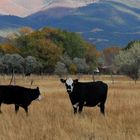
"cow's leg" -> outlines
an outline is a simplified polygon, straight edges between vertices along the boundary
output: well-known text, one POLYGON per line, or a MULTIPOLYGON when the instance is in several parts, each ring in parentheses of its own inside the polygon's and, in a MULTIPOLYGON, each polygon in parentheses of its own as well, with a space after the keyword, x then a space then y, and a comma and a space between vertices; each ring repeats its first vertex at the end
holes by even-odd
POLYGON ((19 106, 15 104, 15 111, 16 115, 19 109, 19 106))
POLYGON ((78 112, 81 113, 83 108, 84 102, 80 102, 79 104, 79 108, 78 112))
POLYGON ((1 108, 1 102, 0 105, 0 115, 2 113, 1 108))
POLYGON ((25 111, 27 116, 28 116, 28 106, 25 106, 23 107, 25 111))
POLYGON ((79 103, 78 102, 74 104, 73 103, 74 114, 78 113, 77 112, 77 110, 79 103))
POLYGON ((100 110, 103 115, 105 115, 105 107, 104 103, 101 103, 100 106, 100 110))
POLYGON ((74 114, 78 113, 77 112, 77 107, 73 107, 74 111, 74 114))

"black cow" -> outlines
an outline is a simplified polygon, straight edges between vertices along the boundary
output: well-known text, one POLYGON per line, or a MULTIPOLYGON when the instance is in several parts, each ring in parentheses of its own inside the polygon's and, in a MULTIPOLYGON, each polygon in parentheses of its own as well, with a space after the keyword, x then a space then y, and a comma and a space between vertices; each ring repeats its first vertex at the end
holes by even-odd
POLYGON ((66 88, 69 95, 69 97, 73 106, 74 112, 75 113, 77 113, 77 108, 79 107, 78 111, 81 113, 83 108, 83 106, 92 107, 93 107, 97 105, 101 108, 100 109, 101 113, 105 114, 105 104, 107 96, 108 85, 107 84, 102 82, 103 81, 91 82, 78 82, 78 79, 74 80, 73 80, 70 78, 66 80, 62 79, 59 80, 63 83, 65 83, 66 88))
POLYGON ((31 103, 33 100, 38 99, 40 100, 41 99, 40 92, 38 86, 36 89, 32 89, 19 86, 5 85, 0 85, 0 113, 2 113, 1 110, 1 105, 2 103, 9 104, 14 104, 15 106, 15 112, 17 113, 19 109, 19 107, 25 108, 23 109, 25 110, 27 115, 28 115, 28 107, 31 103))

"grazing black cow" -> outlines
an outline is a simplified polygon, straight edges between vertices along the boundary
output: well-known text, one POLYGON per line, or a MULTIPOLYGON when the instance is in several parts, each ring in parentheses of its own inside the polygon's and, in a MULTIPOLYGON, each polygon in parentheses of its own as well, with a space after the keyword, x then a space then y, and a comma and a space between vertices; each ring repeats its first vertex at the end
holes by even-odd
POLYGON ((78 111, 81 113, 83 108, 83 106, 92 107, 93 107, 97 105, 101 108, 100 109, 101 113, 105 114, 105 103, 107 96, 107 92, 108 88, 107 84, 102 82, 103 81, 91 82, 78 82, 78 79, 74 80, 73 80, 70 78, 66 80, 62 79, 59 80, 63 83, 65 83, 66 88, 69 95, 69 97, 73 106, 74 112, 75 113, 77 113, 77 108, 79 107, 78 111))
POLYGON ((36 99, 40 100, 41 99, 40 92, 38 86, 36 89, 32 89, 19 86, 5 85, 0 85, 0 113, 2 113, 1 110, 1 105, 2 103, 9 104, 14 104, 15 106, 15 112, 17 113, 19 109, 19 107, 25 108, 23 109, 25 110, 27 115, 28 115, 28 107, 31 103, 32 101, 36 99))

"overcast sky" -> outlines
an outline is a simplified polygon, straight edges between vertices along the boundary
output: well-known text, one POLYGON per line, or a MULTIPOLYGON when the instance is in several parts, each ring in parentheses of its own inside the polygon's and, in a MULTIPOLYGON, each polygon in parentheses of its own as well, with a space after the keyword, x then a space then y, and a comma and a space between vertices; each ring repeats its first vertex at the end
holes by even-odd
MULTIPOLYGON (((0 14, 4 14, 21 16, 22 17, 29 15, 32 13, 39 11, 37 10, 45 9, 42 7, 45 7, 46 8, 48 4, 49 4, 53 1, 53 6, 51 4, 50 8, 51 6, 53 7, 59 5, 60 6, 64 6, 75 7, 82 6, 85 4, 83 3, 88 3, 96 1, 100 1, 101 0, 0 0, 0 14)), ((112 1, 121 2, 130 6, 131 6, 135 7, 140 8, 140 0, 109 0, 112 1)), ((105 0, 103 1, 108 1, 106 0, 105 0)))

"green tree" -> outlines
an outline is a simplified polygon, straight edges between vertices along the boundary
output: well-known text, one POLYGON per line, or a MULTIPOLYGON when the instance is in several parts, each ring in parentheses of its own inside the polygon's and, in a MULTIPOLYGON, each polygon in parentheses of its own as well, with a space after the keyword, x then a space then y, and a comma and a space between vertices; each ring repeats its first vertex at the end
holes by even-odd
POLYGON ((78 57, 80 58, 85 56, 85 42, 81 36, 79 34, 72 32, 65 31, 57 29, 48 28, 44 28, 43 30, 42 28, 42 31, 46 38, 52 41, 58 46, 61 48, 63 48, 63 53, 67 53, 71 58, 78 57))
POLYGON ((140 40, 135 40, 137 41, 132 41, 128 43, 128 45, 122 50, 126 50, 129 49, 135 45, 137 44, 138 46, 140 44, 140 40))
POLYGON ((85 59, 83 58, 77 58, 77 57, 73 59, 73 63, 77 66, 77 69, 78 73, 88 73, 89 69, 89 66, 87 64, 85 59))
POLYGON ((140 73, 140 44, 138 43, 136 43, 134 42, 131 47, 125 50, 120 51, 119 55, 117 56, 115 62, 116 60, 116 65, 117 65, 121 72, 125 74, 134 80, 135 80, 135 82, 139 79, 140 73))
POLYGON ((55 74, 56 74, 60 76, 64 75, 68 73, 68 71, 64 63, 60 62, 57 62, 56 66, 55 67, 55 74))
MULTIPOLYGON (((43 68, 43 72, 52 73, 53 73, 55 69, 55 65, 60 61, 60 62, 64 63, 68 71, 70 72, 70 66, 73 62, 73 59, 77 57, 78 58, 85 59, 85 62, 91 67, 93 67, 96 63, 97 52, 95 46, 92 45, 86 42, 79 34, 62 30, 58 29, 50 28, 46 28, 46 27, 40 30, 33 31, 29 28, 25 27, 21 28, 15 37, 11 39, 10 44, 11 42, 11 46, 14 46, 20 52, 18 52, 14 49, 9 49, 13 47, 6 47, 8 48, 6 52, 11 53, 19 53, 22 57, 26 58, 27 56, 31 56, 35 57, 38 62, 40 62, 43 68), (65 60, 64 56, 67 55, 70 61, 65 60), (64 58, 63 62, 61 58, 64 58)), ((5 50, 1 47, 0 50, 2 52, 5 50)))
POLYGON ((35 57, 31 56, 27 56, 24 61, 25 72, 24 70, 25 74, 36 73, 40 73, 42 67, 41 64, 37 61, 35 57))
POLYGON ((7 73, 11 73, 13 70, 18 73, 23 73, 24 71, 24 58, 18 54, 5 54, 2 58, 2 62, 6 67, 6 69, 7 73))

